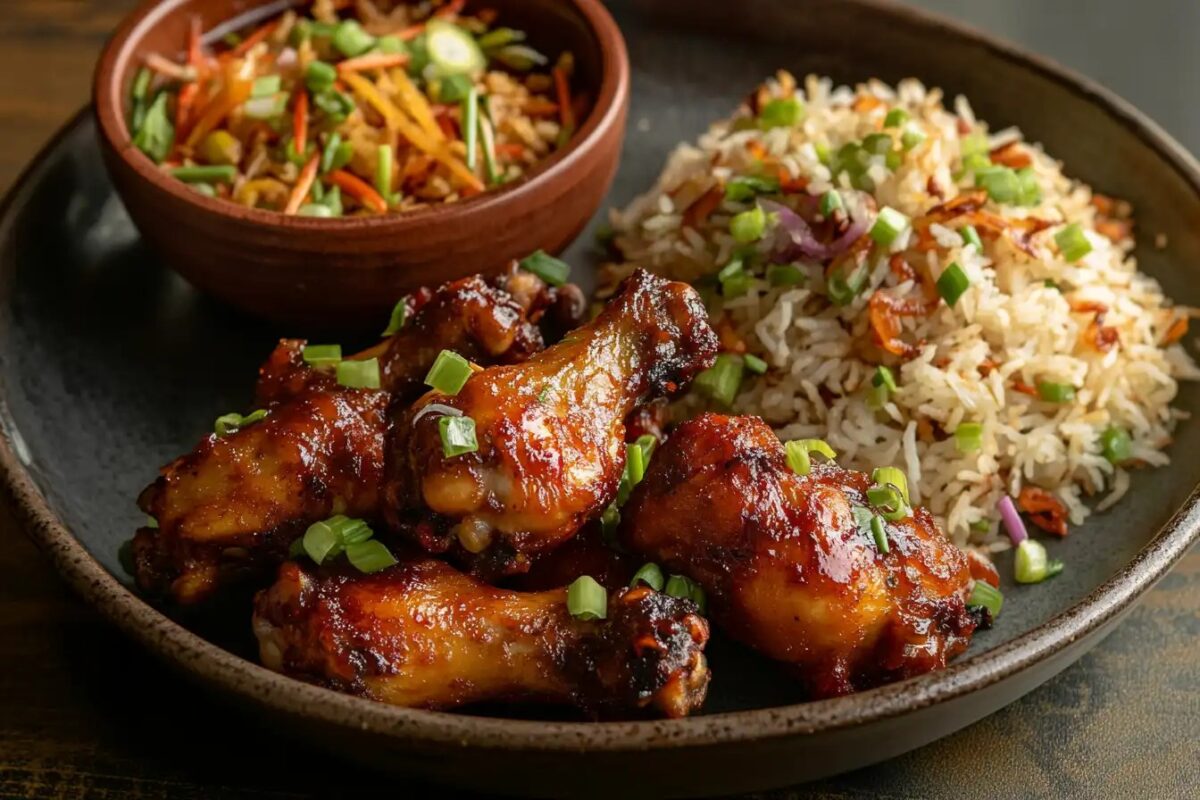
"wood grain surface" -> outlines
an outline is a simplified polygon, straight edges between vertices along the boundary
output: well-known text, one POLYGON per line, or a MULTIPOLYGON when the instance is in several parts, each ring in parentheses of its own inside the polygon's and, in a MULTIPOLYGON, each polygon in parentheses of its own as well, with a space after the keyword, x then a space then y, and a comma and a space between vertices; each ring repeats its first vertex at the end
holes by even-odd
MULTIPOLYGON (((9 509, 0 510, 0 798, 294 798, 352 796, 369 791, 409 797, 432 795, 435 790, 369 774, 290 743, 273 731, 262 731, 138 650, 68 592, 17 526, 9 509)), ((800 789, 763 795, 776 800, 795 797, 843 798, 1102 797, 1190 798, 1200 794, 1200 556, 1194 551, 1140 604, 1109 639, 1053 681, 1012 706, 950 738, 881 765, 800 789)), ((103 40, 133 0, 3 0, 0 29, 0 187, 7 188, 39 147, 86 100, 92 65, 103 40)))

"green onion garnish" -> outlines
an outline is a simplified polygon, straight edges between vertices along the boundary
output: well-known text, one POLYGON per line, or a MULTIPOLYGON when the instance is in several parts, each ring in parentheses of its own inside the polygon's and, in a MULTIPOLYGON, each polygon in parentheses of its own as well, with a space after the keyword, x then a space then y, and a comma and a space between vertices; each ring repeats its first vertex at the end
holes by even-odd
POLYGON ((204 196, 213 198, 217 197, 217 191, 210 183, 194 183, 189 185, 192 189, 192 190, 204 196))
POLYGON ((699 611, 703 614, 706 609, 706 598, 704 590, 695 582, 685 576, 676 574, 669 577, 666 582, 664 588, 665 593, 673 597, 692 600, 698 607, 699 611))
POLYGON ((273 96, 281 90, 281 79, 279 75, 265 75, 254 80, 252 86, 250 96, 252 98, 259 98, 273 96))
POLYGON ((471 364, 463 357, 455 352, 443 349, 436 358, 425 378, 425 384, 440 392, 452 396, 457 395, 467 381, 472 372, 471 364))
POLYGON ((402 297, 393 308, 390 316, 388 325, 384 330, 381 335, 385 337, 392 336, 401 330, 404 326, 407 318, 408 302, 406 297, 402 297))
POLYGON ((877 367, 872 379, 873 386, 885 386, 889 391, 894 392, 898 390, 898 386, 893 373, 891 369, 886 366, 881 365, 877 367))
POLYGON ((970 281, 966 274, 957 262, 952 262, 943 272, 936 282, 936 286, 940 295, 949 306, 953 307, 970 285, 970 281))
POLYGON ((466 149, 466 166, 472 172, 476 171, 478 162, 479 104, 478 91, 472 84, 462 99, 461 104, 461 113, 462 127, 466 149))
POLYGON ((340 538, 343 544, 348 545, 364 542, 373 536, 373 531, 364 520, 347 517, 343 515, 336 515, 325 521, 340 538))
POLYGON ((332 45, 347 58, 352 58, 361 55, 372 48, 375 44, 375 38, 366 32, 356 20, 344 20, 338 24, 332 35, 332 45))
POLYGON ((214 424, 214 432, 221 437, 234 433, 263 419, 268 415, 268 411, 264 409, 258 409, 249 414, 244 416, 235 412, 223 415, 217 418, 214 424))
POLYGON ((1015 579, 1018 583, 1027 584, 1037 584, 1060 573, 1063 569, 1063 562, 1049 559, 1046 549, 1041 543, 1031 539, 1024 539, 1017 547, 1015 559, 1015 579))
POLYGON ((889 398, 889 392, 886 386, 880 385, 872 385, 867 388, 866 399, 867 406, 873 410, 882 410, 886 405, 889 398))
POLYGON ((628 475, 631 487, 636 486, 644 477, 646 465, 646 456, 645 451, 638 443, 626 444, 627 459, 626 466, 626 474, 628 475))
POLYGON ((720 283, 722 298, 731 299, 745 295, 749 291, 752 281, 752 277, 744 268, 744 263, 741 257, 736 257, 717 273, 717 278, 720 283))
POLYGON ((174 142, 175 130, 168 114, 167 106, 168 96, 166 92, 159 92, 145 113, 141 126, 135 132, 132 143, 156 163, 161 163, 169 153, 174 142))
POLYGON ((989 151, 989 144, 988 137, 984 134, 980 132, 974 132, 960 138, 960 153, 964 158, 971 155, 986 155, 989 151))
POLYGON ((982 445, 983 427, 981 423, 975 422, 964 422, 959 425, 954 432, 956 449, 962 453, 973 453, 981 449, 982 445))
POLYGON ((806 476, 811 472, 811 463, 810 452, 816 452, 831 460, 835 459, 837 454, 830 445, 823 440, 817 439, 802 439, 785 442, 785 452, 788 465, 797 475, 806 476))
POLYGON ((758 117, 758 123, 762 131, 780 127, 792 127, 803 119, 805 109, 803 104, 796 98, 788 98, 786 99, 774 99, 765 104, 758 117))
POLYGON ((893 467, 881 467, 873 470, 872 475, 872 480, 875 484, 882 485, 891 485, 900 490, 903 500, 905 504, 911 504, 911 502, 907 480, 904 472, 897 468, 893 467))
POLYGON ((1101 451, 1105 458, 1114 465, 1119 465, 1129 460, 1132 454, 1132 442, 1130 433, 1124 429, 1114 426, 1109 426, 1100 436, 1101 451))
POLYGON ((345 545, 345 551, 348 561, 361 573, 370 574, 378 572, 398 563, 396 559, 386 546, 378 540, 372 539, 355 543, 349 543, 345 545))
POLYGON ((1075 387, 1069 384, 1044 381, 1039 381, 1037 384, 1037 390, 1039 398, 1046 402, 1057 403, 1064 403, 1069 402, 1075 399, 1076 393, 1075 387))
POLYGON ((309 203, 301 206, 298 210, 298 215, 307 217, 330 218, 335 216, 334 212, 329 206, 318 203, 309 203))
POLYGON ((330 64, 317 60, 312 60, 305 71, 305 84, 312 92, 324 92, 333 86, 337 78, 337 69, 330 64))
POLYGON ((391 145, 380 145, 377 149, 375 179, 376 189, 385 202, 391 205, 393 201, 393 195, 391 189, 394 159, 394 153, 391 145))
POLYGON ((766 273, 767 282, 773 287, 784 287, 797 285, 805 280, 805 274, 796 264, 773 264, 768 266, 766 273))
POLYGON ((1037 205, 1041 200, 1041 190, 1037 180, 1036 175, 1031 167, 1025 167, 1017 170, 1019 188, 1017 204, 1024 206, 1030 206, 1037 205))
POLYGON ((375 45, 376 52, 384 54, 396 54, 405 53, 409 50, 403 40, 397 36, 390 35, 386 35, 377 39, 375 45))
POLYGON ((908 218, 900 212, 885 205, 880 211, 869 232, 872 239, 883 247, 890 247, 897 239, 903 233, 908 229, 910 222, 908 218))
POLYGON ((766 373, 768 369, 768 364, 762 359, 752 354, 746 354, 744 357, 744 364, 746 369, 752 373, 761 375, 766 373))
POLYGON ((616 531, 621 519, 620 512, 615 503, 605 509, 600 518, 602 536, 605 542, 615 542, 616 531))
POLYGON ((1055 240, 1064 259, 1069 262, 1075 262, 1082 258, 1092 251, 1092 246, 1079 223, 1072 223, 1064 228, 1055 235, 1055 240))
POLYGON ((977 253, 982 253, 982 241, 976 229, 973 225, 968 225, 960 229, 960 234, 964 241, 964 244, 969 244, 974 246, 977 253))
POLYGON ((888 554, 890 549, 887 538, 883 517, 876 515, 871 517, 870 527, 874 541, 878 550, 884 554, 888 554))
POLYGON ((822 216, 828 218, 832 216, 835 212, 844 208, 844 205, 840 194, 835 190, 830 190, 823 195, 820 202, 819 211, 822 216))
POLYGON ((753 209, 735 215, 730 222, 730 232, 735 241, 740 244, 748 244, 758 241, 764 233, 766 224, 766 213, 761 207, 756 205, 753 209))
POLYGON ((986 519, 981 519, 971 522, 969 526, 973 531, 985 533, 991 530, 991 521, 985 518, 986 519))
POLYGON ((143 66, 138 72, 133 82, 131 90, 132 108, 130 120, 130 129, 136 131, 140 129, 144 120, 146 112, 146 98, 152 77, 151 71, 143 66))
POLYGON ((1014 204, 1019 200, 1021 189, 1020 180, 1015 171, 1010 168, 1001 166, 993 166, 983 170, 975 171, 975 185, 985 189, 992 201, 999 203, 1014 204))
POLYGON ((860 293, 868 277, 868 270, 865 264, 855 268, 848 276, 844 276, 840 270, 833 271, 826 280, 826 291, 829 298, 835 305, 842 306, 850 304, 860 293))
POLYGON ((634 587, 640 582, 645 584, 656 591, 662 591, 665 584, 664 576, 660 568, 657 564, 651 562, 642 566, 633 576, 630 582, 630 587, 634 587))
POLYGON ((336 368, 336 379, 338 384, 350 388, 379 389, 381 385, 379 363, 377 358, 370 359, 338 362, 336 368))
POLYGON ((728 354, 722 354, 717 356, 713 366, 701 372, 694 381, 695 388, 709 398, 725 406, 731 406, 740 388, 743 378, 744 364, 741 358, 728 354))
POLYGON ((334 365, 340 362, 342 358, 342 349, 340 345, 306 345, 302 351, 302 358, 305 363, 315 367, 334 365))
POLYGON ((198 165, 194 166, 181 166, 171 170, 171 176, 186 183, 202 183, 231 182, 236 177, 237 171, 236 167, 231 165, 198 165))
POLYGON ((320 521, 309 526, 302 538, 302 546, 305 553, 317 564, 321 564, 328 558, 334 558, 341 552, 343 545, 340 537, 327 521, 320 521))
POLYGON ((488 185, 494 185, 499 181, 501 176, 497 169, 495 143, 495 129, 490 110, 490 104, 487 97, 481 97, 479 102, 483 113, 479 115, 479 132, 483 150, 485 174, 488 185))
POLYGON ((443 453, 446 458, 451 458, 478 451, 475 422, 470 416, 444 416, 438 419, 439 434, 442 442, 443 453))
POLYGON ((559 287, 565 285, 571 268, 564 261, 549 255, 541 250, 539 250, 518 262, 521 268, 535 275, 551 286, 559 287))
POLYGON ((899 488, 890 484, 885 485, 875 484, 867 489, 867 499, 872 505, 882 509, 886 514, 897 515, 895 519, 902 519, 907 516, 907 509, 905 500, 899 488))
POLYGON ((987 609, 993 619, 998 617, 1003 604, 1003 596, 999 590, 984 582, 976 580, 972 592, 967 602, 968 606, 981 606, 987 609))
POLYGON ((910 150, 916 147, 927 138, 926 133, 915 125, 906 125, 901 134, 901 143, 904 150, 910 150))
POLYGON ((903 108, 893 108, 886 115, 884 121, 884 128, 890 128, 898 127, 909 119, 909 114, 903 108))
POLYGON ((567 590, 567 608, 572 617, 586 621, 605 619, 607 611, 607 592, 598 582, 588 575, 583 575, 570 584, 567 590))
POLYGON ((749 200, 760 194, 772 194, 780 191, 780 183, 778 179, 774 178, 754 176, 739 176, 731 179, 726 186, 725 193, 725 199, 730 201, 739 202, 749 200))

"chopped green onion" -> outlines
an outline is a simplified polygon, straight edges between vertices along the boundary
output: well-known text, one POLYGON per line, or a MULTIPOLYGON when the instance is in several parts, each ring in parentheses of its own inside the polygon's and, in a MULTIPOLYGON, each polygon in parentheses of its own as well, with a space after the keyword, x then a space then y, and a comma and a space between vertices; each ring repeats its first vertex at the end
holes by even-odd
POLYGON ((484 158, 485 175, 488 185, 495 185, 500 181, 501 176, 497 169, 495 142, 495 130, 487 98, 481 98, 481 107, 483 112, 479 117, 479 126, 484 158))
POLYGON ((901 134, 901 144, 904 150, 911 150, 923 142, 927 137, 926 133, 915 125, 906 125, 901 134))
POLYGON ((828 218, 832 216, 835 212, 844 208, 844 205, 840 194, 835 190, 830 190, 823 195, 820 202, 819 211, 822 216, 828 218))
POLYGON ((886 386, 878 385, 873 385, 867 388, 866 400, 867 406, 873 410, 882 410, 886 405, 889 398, 889 393, 886 386))
POLYGON ((980 132, 974 132, 960 138, 960 152, 963 157, 974 155, 986 155, 989 151, 989 141, 987 135, 980 132))
POLYGON ((991 528, 991 521, 987 519, 980 519, 971 522, 969 526, 973 531, 987 533, 991 528))
POLYGON ((769 284, 774 287, 784 287, 797 285, 805 280, 805 274, 796 264, 773 264, 767 267, 766 277, 769 284))
POLYGON ((535 275, 551 286, 560 287, 566 283, 571 267, 565 262, 546 253, 541 249, 519 261, 519 267, 535 275))
POLYGON ((706 609, 706 597, 703 588, 686 576, 674 574, 670 576, 665 583, 664 590, 667 595, 678 598, 691 600, 698 606, 700 613, 704 613, 706 609))
POLYGON ((343 548, 342 542, 336 531, 325 521, 320 521, 309 526, 302 538, 302 546, 305 553, 318 565, 323 563, 328 558, 335 558, 343 548))
POLYGON ((829 299, 838 306, 845 306, 852 302, 860 293, 868 277, 868 270, 865 264, 855 268, 848 276, 843 276, 839 269, 832 272, 826 280, 826 289, 829 299))
POLYGON ((408 49, 403 40, 396 36, 390 35, 386 35, 377 39, 375 45, 375 50, 380 53, 385 54, 397 54, 406 53, 408 49))
POLYGON ((486 51, 521 42, 526 39, 525 32, 506 27, 500 27, 487 32, 477 38, 477 44, 486 51))
POLYGON ((217 191, 210 183, 190 183, 191 188, 196 192, 204 196, 212 198, 217 197, 217 191))
POLYGON ((337 71, 335 67, 319 60, 312 60, 305 70, 305 86, 315 93, 325 92, 333 86, 337 78, 337 71))
POLYGON ((877 367, 872 379, 872 385, 886 387, 891 393, 899 390, 893 373, 891 369, 886 366, 881 365, 877 367))
POLYGON ((993 619, 999 616, 1003 603, 1003 596, 999 590, 984 582, 976 580, 968 601, 968 606, 981 606, 987 610, 993 619))
POLYGON ((186 183, 200 183, 231 182, 236 176, 237 172, 236 167, 229 165, 198 165, 194 166, 181 166, 171 170, 171 176, 186 183))
POLYGON ((867 489, 867 499, 874 506, 882 508, 886 511, 896 511, 905 505, 904 497, 896 486, 889 484, 885 485, 875 484, 867 489))
POLYGON ((881 467, 873 470, 872 475, 872 481, 877 484, 882 485, 891 485, 899 489, 905 504, 911 504, 911 502, 907 480, 903 471, 894 467, 881 467))
POLYGON ((281 79, 279 75, 267 75, 257 78, 253 81, 250 96, 252 98, 260 98, 276 95, 281 89, 281 79))
POLYGON ((257 409, 250 414, 244 416, 235 412, 223 415, 217 418, 214 425, 214 431, 218 436, 223 437, 249 426, 263 419, 268 415, 268 411, 264 409, 257 409))
POLYGON ((1055 240, 1064 259, 1069 262, 1075 262, 1082 258, 1092 251, 1092 246, 1079 223, 1072 223, 1064 228, 1055 235, 1055 240))
POLYGON ((983 246, 982 241, 976 229, 973 225, 968 225, 960 229, 960 234, 963 239, 965 244, 973 245, 977 253, 982 253, 983 246))
POLYGON ((393 196, 391 189, 394 159, 394 153, 391 145, 380 145, 377 150, 375 177, 376 189, 387 205, 391 205, 393 196))
POLYGON ((744 270, 744 261, 740 257, 736 257, 718 273, 717 277, 721 287, 721 296, 730 299, 744 295, 749 291, 752 281, 752 276, 744 270))
POLYGON ((1054 280, 1050 279, 1043 280, 1043 286, 1046 288, 1061 292, 1061 288, 1054 280))
POLYGON ((1039 398, 1046 402, 1057 403, 1064 403, 1069 402, 1075 399, 1076 393, 1075 387, 1069 384, 1044 381, 1037 382, 1037 390, 1039 398))
POLYGON ((402 329, 406 321, 407 315, 408 303, 407 298, 401 298, 394 307, 391 313, 388 325, 383 332, 382 336, 386 337, 394 335, 402 329))
POLYGON ((957 262, 952 262, 943 272, 936 282, 936 286, 940 295, 949 306, 953 307, 970 285, 970 281, 966 274, 957 262))
POLYGON ((889 134, 879 133, 873 133, 866 136, 862 141, 862 148, 867 152, 874 155, 884 155, 892 149, 894 143, 892 138, 889 134))
POLYGON ((1018 182, 1018 195, 1017 204, 1024 206, 1032 206, 1040 203, 1042 195, 1035 173, 1031 167, 1024 167, 1016 171, 1018 182))
POLYGON ((466 149, 466 166, 472 173, 477 169, 478 155, 478 143, 479 123, 478 119, 479 107, 479 98, 477 89, 472 84, 462 99, 461 113, 462 127, 466 149))
POLYGON ((872 239, 883 247, 889 247, 896 241, 899 236, 909 228, 910 222, 908 218, 900 212, 885 205, 880 211, 869 232, 872 239))
POLYGON ((971 453, 979 451, 982 447, 983 425, 977 422, 964 422, 959 425, 954 432, 956 448, 960 453, 971 453))
MULTIPOLYGON (((984 154, 971 154, 963 158, 963 168, 965 172, 978 173, 986 171, 990 169, 994 166, 989 157, 984 154)), ((958 180, 961 176, 961 174, 956 174, 953 179, 958 180)))
POLYGON ((1013 169, 1001 166, 995 166, 975 172, 975 183, 986 190, 991 200, 998 203, 1013 204, 1019 201, 1021 194, 1021 182, 1016 173, 1013 169))
POLYGON ((1130 433, 1124 429, 1114 426, 1110 426, 1100 435, 1100 441, 1102 453, 1109 462, 1115 465, 1119 465, 1129 460, 1132 454, 1132 442, 1130 433))
POLYGON ((814 152, 819 162, 827 166, 831 163, 831 154, 828 143, 823 141, 814 143, 814 152))
POLYGON ((341 135, 335 131, 327 138, 320 162, 320 170, 323 174, 342 167, 347 163, 352 155, 352 144, 348 142, 343 143, 341 135))
POLYGON ((345 119, 356 108, 355 99, 333 88, 325 91, 314 93, 312 97, 313 104, 334 122, 339 122, 345 119))
POLYGON ((645 584, 656 591, 662 591, 665 584, 664 576, 660 568, 657 564, 651 562, 642 566, 633 576, 630 582, 630 587, 634 587, 640 582, 645 584))
POLYGON ((803 119, 805 109, 803 104, 796 98, 789 98, 785 99, 774 99, 765 104, 758 117, 759 127, 764 130, 782 127, 792 127, 803 119))
POLYGON ((547 57, 529 46, 519 44, 515 44, 498 49, 492 54, 493 58, 505 66, 517 71, 526 72, 536 67, 545 65, 548 61, 547 57))
MULTIPOLYGON (((431 94, 437 102, 447 104, 459 103, 466 100, 469 92, 474 86, 472 81, 467 75, 455 74, 434 79, 428 84, 431 94)), ((464 133, 468 128, 465 116, 462 116, 464 133)))
POLYGON ((242 107, 243 113, 247 118, 256 120, 269 121, 280 117, 285 113, 289 97, 288 93, 284 92, 277 95, 250 99, 245 102, 242 107))
POLYGON ((585 621, 605 619, 607 611, 607 592, 598 582, 588 575, 583 575, 570 584, 567 590, 567 608, 572 617, 585 621))
POLYGON ((1050 561, 1046 549, 1041 543, 1031 539, 1025 539, 1018 545, 1015 558, 1015 579, 1018 583, 1027 584, 1036 584, 1062 572, 1063 565, 1062 561, 1050 561))
POLYGON ((605 509, 600 518, 602 536, 606 542, 611 542, 615 540, 616 531, 621 519, 620 512, 615 503, 605 509))
POLYGON ((140 129, 146 114, 146 98, 152 77, 150 70, 144 67, 138 71, 133 82, 131 90, 132 106, 130 121, 130 129, 136 131, 140 129))
POLYGON ((338 24, 332 36, 332 45, 347 58, 352 58, 363 54, 374 46, 376 41, 374 37, 367 33, 356 20, 344 20, 338 24))
POLYGON ((883 517, 876 515, 871 517, 870 527, 874 541, 878 550, 884 554, 888 554, 890 550, 883 517))
POLYGON ((731 406, 738 393, 743 379, 744 365, 741 358, 728 354, 721 354, 716 357, 715 365, 699 373, 694 382, 696 389, 709 398, 725 406, 731 406))
POLYGON ((748 244, 758 241, 763 235, 766 225, 766 213, 761 207, 756 205, 753 209, 735 215, 730 222, 730 232, 735 241, 740 244, 748 244))
MULTIPOLYGON (((340 187, 335 186, 325 191, 322 203, 331 210, 332 216, 341 216, 343 212, 343 207, 341 197, 340 187)), ((318 184, 314 182, 314 187, 318 184)))
POLYGON ((175 131, 167 110, 167 92, 159 92, 145 113, 141 126, 135 132, 132 143, 156 163, 161 163, 169 153, 174 141, 175 131))
POLYGON ((806 476, 811 472, 811 461, 810 452, 816 452, 831 460, 836 459, 837 453, 825 441, 818 439, 802 439, 785 442, 785 452, 788 465, 797 475, 806 476))
POLYGON ((342 349, 340 345, 306 345, 302 351, 302 360, 311 366, 317 367, 338 364, 342 358, 342 349))
POLYGON ((765 374, 768 369, 768 364, 762 359, 752 354, 746 354, 744 357, 744 363, 747 370, 755 374, 765 374))
POLYGON ((309 23, 309 31, 311 36, 321 38, 332 38, 336 33, 338 26, 336 23, 330 23, 303 19, 299 22, 309 23))
POLYGON ((435 359, 424 380, 425 384, 440 392, 452 396, 457 395, 473 372, 469 361, 454 351, 443 349, 435 359))
POLYGON ((339 385, 352 388, 378 389, 381 385, 379 363, 377 358, 370 359, 338 362, 336 369, 336 380, 339 385))
POLYGON ((776 178, 753 176, 739 176, 731 179, 726 186, 725 193, 725 199, 730 201, 741 202, 749 200, 760 194, 772 194, 780 191, 780 181, 776 178))
POLYGON ((444 416, 438 419, 439 434, 442 444, 444 457, 449 458, 478 451, 475 422, 470 416, 463 416, 444 416))
POLYGON ((363 519, 349 518, 343 515, 336 515, 325 521, 340 538, 344 545, 349 545, 363 542, 373 537, 373 531, 363 519))
POLYGON ((898 127, 909 119, 909 115, 906 110, 899 108, 893 108, 886 115, 884 121, 884 127, 889 128, 898 127))
POLYGON ((382 542, 374 539, 346 545, 345 551, 348 560, 360 573, 371 574, 381 571, 398 563, 396 558, 382 542))
POLYGON ((627 457, 626 470, 631 486, 636 486, 644 477, 646 465, 646 455, 644 449, 636 443, 626 445, 627 457))

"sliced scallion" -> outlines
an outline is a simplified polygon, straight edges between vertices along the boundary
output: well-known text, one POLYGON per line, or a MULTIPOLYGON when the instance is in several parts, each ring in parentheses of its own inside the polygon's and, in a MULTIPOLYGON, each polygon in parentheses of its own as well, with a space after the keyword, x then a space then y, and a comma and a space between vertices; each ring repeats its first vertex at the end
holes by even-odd
POLYGON ((830 190, 823 195, 820 202, 819 211, 822 216, 828 218, 832 216, 835 212, 844 208, 843 201, 839 192, 835 190, 830 190))
POLYGON ((700 373, 695 379, 694 384, 698 391, 709 398, 725 406, 731 406, 739 391, 743 379, 744 363, 740 357, 729 354, 719 354, 713 366, 700 373))
POLYGON ((374 37, 367 33, 356 20, 344 20, 337 25, 332 35, 332 45, 347 58, 351 58, 361 55, 372 48, 376 41, 374 37))
POLYGON ((884 128, 890 128, 899 127, 910 118, 906 110, 899 108, 893 108, 886 115, 884 121, 884 128))
POLYGON ((869 232, 872 239, 883 247, 889 247, 909 228, 910 222, 908 217, 891 207, 885 206, 880 211, 869 232))
POLYGON ((811 461, 810 452, 816 452, 831 460, 835 459, 837 454, 830 445, 823 440, 817 439, 802 439, 785 442, 785 452, 788 465, 797 475, 806 476, 811 472, 811 461))
POLYGON ((798 99, 794 98, 776 99, 771 100, 764 105, 759 114, 758 119, 759 127, 764 130, 782 127, 792 127, 802 120, 804 116, 805 107, 798 99))
POLYGON ((768 364, 762 359, 752 354, 746 354, 744 357, 744 364, 746 369, 752 373, 760 375, 765 374, 768 369, 768 364))
POLYGON ((720 284, 722 298, 731 299, 745 295, 749 291, 752 281, 752 277, 744 268, 744 263, 741 257, 736 257, 718 272, 717 277, 720 284))
POLYGON ((387 144, 378 146, 377 151, 375 178, 376 190, 388 205, 392 205, 393 197, 391 189, 394 160, 394 152, 392 146, 387 144))
POLYGON ((870 527, 874 541, 878 550, 883 554, 887 554, 890 550, 883 517, 876 515, 871 517, 870 527))
POLYGON ((477 88, 471 85, 462 100, 461 111, 462 127, 466 149, 466 166, 473 174, 476 170, 478 161, 479 107, 479 97, 477 88))
POLYGON ((237 169, 232 165, 197 165, 176 167, 171 171, 171 176, 186 183, 206 183, 231 182, 236 177, 237 169))
POLYGON ((927 134, 913 123, 905 126, 901 134, 901 145, 905 151, 911 150, 923 142, 927 138, 927 134))
POLYGON ((396 564, 397 560, 387 547, 378 540, 371 539, 364 541, 346 544, 345 549, 347 560, 361 573, 370 574, 378 572, 396 564))
POLYGON ((766 278, 771 287, 784 287, 797 285, 805 280, 805 274, 796 264, 770 264, 766 272, 766 278))
POLYGON ((444 416, 439 418, 438 424, 444 457, 451 458, 478 451, 475 422, 470 416, 462 416, 444 416))
POLYGON ((982 447, 983 427, 981 423, 975 422, 965 422, 959 424, 954 433, 956 449, 962 453, 971 453, 979 451, 982 447))
POLYGON ((403 328, 407 318, 408 303, 407 298, 401 298, 394 307, 391 313, 388 324, 382 333, 383 337, 391 336, 397 333, 403 328))
POLYGON ((1076 262, 1092 251, 1092 246, 1079 223, 1072 223, 1064 228, 1055 235, 1055 240, 1064 259, 1068 262, 1076 262))
POLYGON ((665 579, 661 569, 657 564, 650 562, 639 568, 630 581, 630 587, 635 587, 639 582, 645 584, 656 591, 662 591, 665 584, 665 579))
POLYGON ((1039 398, 1046 402, 1057 403, 1066 403, 1074 400, 1076 395, 1075 387, 1069 384, 1046 381, 1038 381, 1036 387, 1039 398))
POLYGON ((342 360, 342 346, 336 345, 306 345, 302 351, 302 358, 304 362, 314 367, 335 365, 342 360))
POLYGON ((957 262, 952 262, 942 273, 936 282, 936 287, 940 295, 949 306, 953 307, 970 285, 970 281, 965 272, 957 262))
POLYGON ((876 386, 885 386, 890 392, 894 392, 898 390, 898 386, 895 380, 894 374, 891 369, 883 365, 878 366, 872 378, 872 384, 876 386))
POLYGON ((333 86, 337 78, 337 71, 335 67, 319 60, 312 60, 305 70, 305 84, 312 92, 324 92, 333 86))
POLYGON ((607 612, 607 593, 603 586, 590 576, 584 574, 570 584, 567 590, 567 610, 574 618, 586 621, 605 619, 607 612))
POLYGON ((976 229, 973 225, 966 225, 960 230, 960 234, 965 244, 973 245, 977 253, 982 253, 982 241, 976 229))
POLYGON ((875 484, 882 485, 891 485, 899 489, 905 504, 911 504, 907 479, 903 471, 894 467, 880 467, 873 470, 872 475, 872 480, 875 484))
POLYGON ((1129 460, 1132 454, 1132 441, 1130 433, 1126 430, 1115 426, 1110 426, 1103 431, 1100 437, 1101 451, 1105 458, 1114 465, 1119 465, 1129 460))
POLYGON ((760 194, 770 194, 780 192, 780 181, 776 178, 753 176, 736 176, 727 183, 725 190, 725 200, 737 202, 743 202, 751 199, 760 194))
POLYGON ((250 95, 251 98, 260 98, 276 95, 281 89, 281 77, 278 75, 266 75, 257 78, 253 81, 250 95))
POLYGON ((341 552, 343 545, 340 538, 327 521, 320 521, 309 526, 302 538, 302 546, 305 553, 317 564, 322 564, 327 559, 334 558, 341 552))
POLYGON ((348 361, 344 360, 337 363, 336 370, 336 379, 338 384, 350 388, 373 389, 379 389, 381 385, 381 378, 378 358, 348 361))
POLYGON ((570 267, 567 263, 546 253, 541 249, 519 261, 519 267, 535 275, 551 286, 560 287, 564 285, 569 277, 570 267))
POLYGON ((435 359, 424 380, 425 384, 440 392, 452 396, 457 395, 473 372, 469 361, 457 353, 452 351, 443 349, 435 359))
POLYGON ((1049 559, 1046 549, 1041 543, 1031 539, 1024 539, 1017 547, 1014 564, 1015 568, 1014 578, 1018 583, 1027 584, 1037 584, 1060 573, 1063 568, 1063 562, 1049 559))
POLYGON ((740 244, 748 244, 758 241, 763 235, 766 225, 766 212, 757 204, 754 208, 735 215, 730 222, 730 233, 735 241, 740 244))
POLYGON ((992 618, 997 618, 1003 605, 1003 596, 1000 591, 986 582, 977 580, 974 585, 972 592, 967 602, 968 606, 980 606, 987 609, 992 618))
POLYGON ((141 125, 136 131, 133 138, 133 144, 156 163, 161 163, 167 156, 174 142, 175 130, 167 111, 168 94, 160 91, 146 111, 141 125))
POLYGON ((686 576, 674 574, 667 579, 663 591, 670 596, 683 599, 688 599, 696 603, 701 613, 706 611, 706 596, 701 586, 686 576))
POLYGON ((214 432, 221 437, 227 436, 264 419, 268 416, 268 411, 264 409, 258 409, 247 415, 242 415, 235 412, 223 415, 217 418, 214 424, 214 432))

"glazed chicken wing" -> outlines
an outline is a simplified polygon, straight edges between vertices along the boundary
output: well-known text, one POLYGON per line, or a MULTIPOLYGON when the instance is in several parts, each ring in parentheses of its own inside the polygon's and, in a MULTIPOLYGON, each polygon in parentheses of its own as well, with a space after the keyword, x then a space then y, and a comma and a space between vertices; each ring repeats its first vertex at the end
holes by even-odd
POLYGON ((257 596, 253 625, 263 663, 271 669, 354 694, 401 706, 443 709, 484 701, 535 701, 576 706, 588 714, 611 717, 649 712, 678 718, 703 702, 709 677, 703 651, 709 629, 692 604, 642 587, 612 593, 604 620, 582 621, 568 613, 565 588, 536 593, 518 593, 490 587, 437 560, 417 557, 370 576, 338 568, 309 569, 294 562, 284 563, 275 584, 257 596))
POLYGON ((385 511, 390 523, 429 552, 451 551, 477 575, 493 577, 526 571, 531 556, 558 546, 613 501, 625 465, 624 419, 636 404, 677 391, 713 361, 717 342, 695 290, 639 271, 626 280, 619 292, 597 318, 523 364, 491 368, 473 373, 455 397, 436 391, 427 394, 397 420, 388 472, 385 511), (447 457, 443 441, 447 417, 468 417, 478 447, 473 451, 447 457))
POLYGON ((888 551, 884 554, 856 519, 853 506, 867 507, 868 476, 829 464, 814 464, 809 475, 801 478, 788 465, 784 447, 764 422, 756 417, 726 417, 709 414, 681 424, 653 457, 645 476, 622 511, 620 537, 626 546, 698 581, 707 592, 711 617, 728 635, 793 668, 814 697, 835 696, 940 668, 967 647, 977 623, 964 604, 971 578, 967 559, 941 532, 928 512, 919 508, 902 521, 885 523, 888 551))

